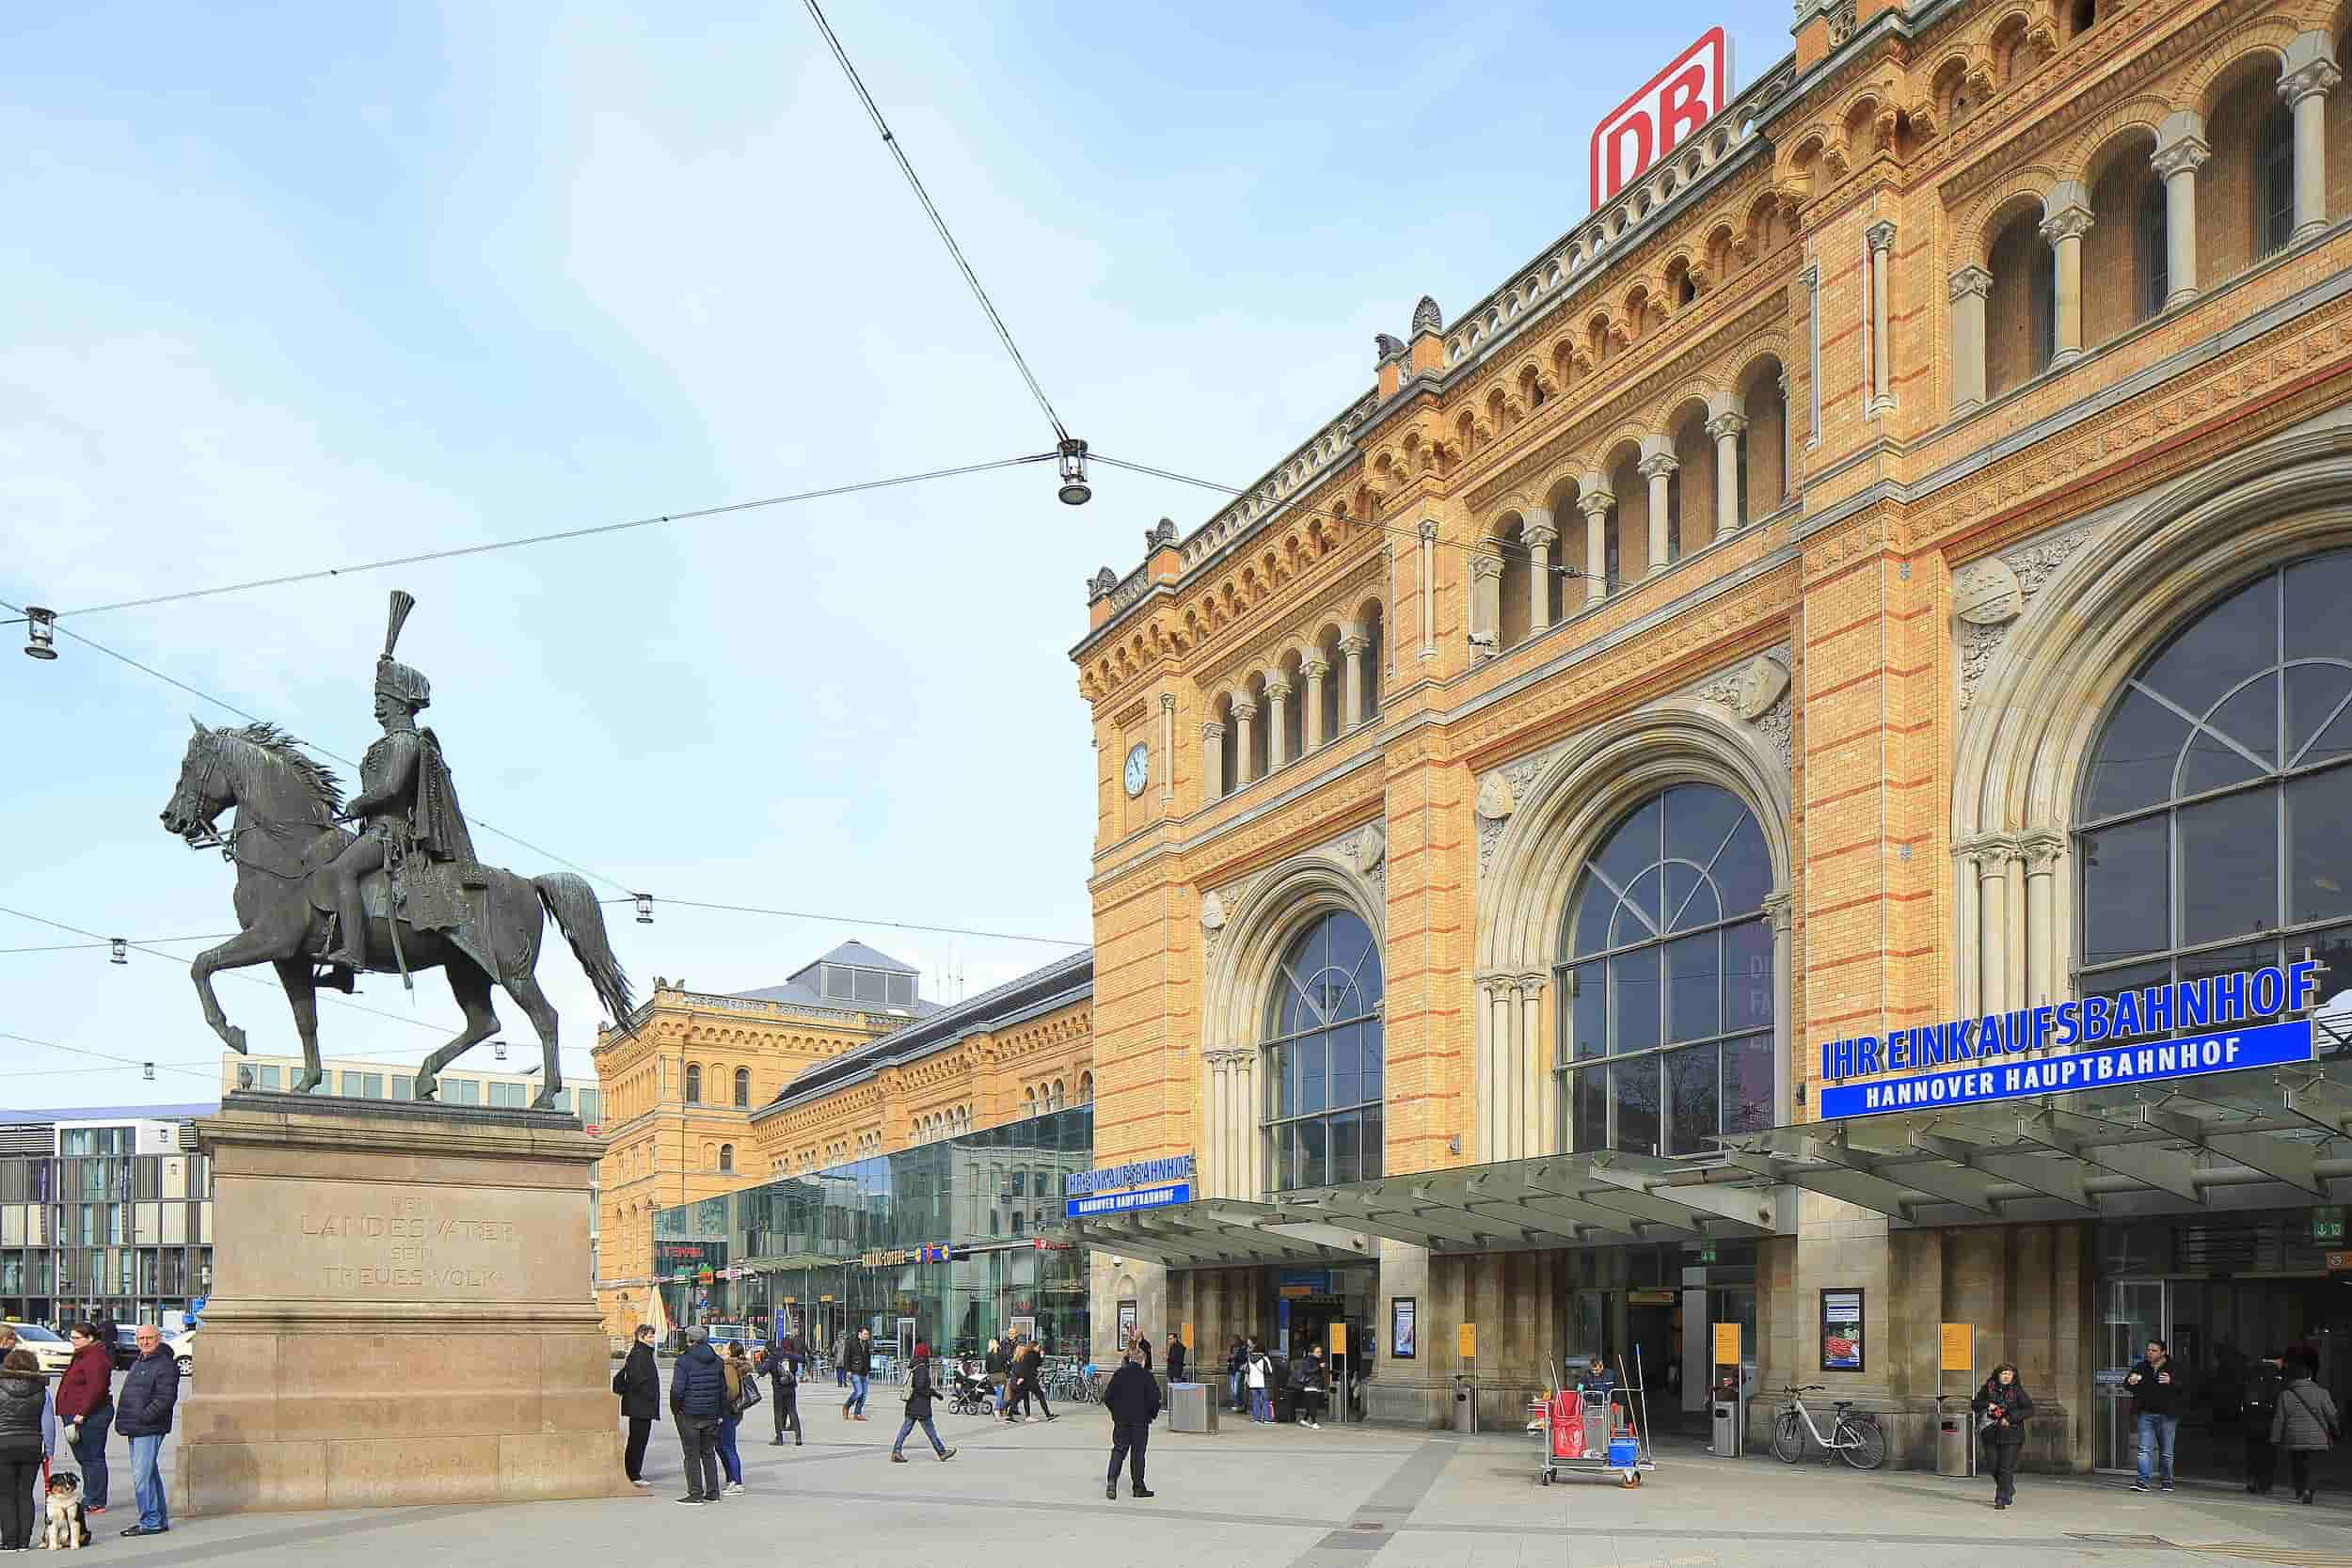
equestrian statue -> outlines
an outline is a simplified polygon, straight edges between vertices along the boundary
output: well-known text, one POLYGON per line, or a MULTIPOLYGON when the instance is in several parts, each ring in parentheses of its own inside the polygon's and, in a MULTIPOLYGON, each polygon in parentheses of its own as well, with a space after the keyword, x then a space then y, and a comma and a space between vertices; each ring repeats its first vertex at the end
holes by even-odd
POLYGON ((271 962, 287 994, 304 1049, 305 1068, 294 1089, 309 1093, 324 1080, 315 1024, 319 986, 349 992, 356 972, 399 973, 411 990, 415 971, 441 967, 465 1018, 465 1029, 420 1065, 414 1098, 434 1100, 440 1069, 501 1028, 490 1001, 492 985, 502 987, 528 1015, 543 1047, 542 1084, 532 1105, 551 1110, 562 1088, 557 1014, 533 975, 549 912, 612 1020, 625 1020, 631 1006, 629 982, 612 951, 594 890, 579 875, 558 871, 531 879, 478 863, 438 739, 415 718, 430 702, 429 682, 392 656, 414 598, 394 589, 384 649, 374 672, 374 715, 384 732, 361 758, 360 792, 345 804, 337 777, 272 723, 210 729, 198 721, 162 824, 193 847, 217 847, 239 870, 232 899, 242 930, 191 964, 205 1021, 232 1051, 246 1052, 245 1031, 228 1021, 211 984, 215 972, 271 962), (231 807, 236 815, 225 834, 214 825, 231 807))

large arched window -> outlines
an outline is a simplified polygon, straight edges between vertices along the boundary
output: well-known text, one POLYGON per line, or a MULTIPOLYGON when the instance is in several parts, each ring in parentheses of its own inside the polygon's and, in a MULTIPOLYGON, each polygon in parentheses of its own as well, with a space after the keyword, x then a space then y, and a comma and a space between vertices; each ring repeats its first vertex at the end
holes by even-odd
POLYGON ((1710 1154, 1719 1134, 1768 1128, 1774 1109, 1772 936, 1762 908, 1773 883, 1769 853, 1756 818, 1737 798, 1714 784, 1677 785, 1645 801, 1614 827, 1583 869, 1564 920, 1559 961, 1563 1147, 1580 1151, 1612 1148, 1661 1156, 1710 1154))
POLYGON ((698 1064, 689 1064, 686 1069, 684 1082, 684 1102, 690 1104, 700 1104, 702 1092, 702 1069, 698 1064))
POLYGON ((739 1108, 747 1108, 750 1102, 751 1075, 748 1069, 739 1068, 734 1073, 734 1105, 739 1108))
POLYGON ((1278 971, 1267 1022, 1268 1119, 1266 1185, 1275 1190, 1316 1187, 1379 1178, 1383 1173, 1383 1115, 1382 969, 1376 942, 1365 923, 1351 912, 1334 911, 1319 916, 1290 946, 1278 971))
POLYGON ((2352 637, 2342 608, 2352 599, 2352 551, 2335 551, 2269 572, 2201 613, 2143 664, 2115 698, 2083 775, 2077 831, 2082 942, 2077 994, 2106 994, 2167 980, 2238 972, 2301 957, 2305 945, 2336 968, 2327 990, 2339 990, 2352 955, 2352 637))

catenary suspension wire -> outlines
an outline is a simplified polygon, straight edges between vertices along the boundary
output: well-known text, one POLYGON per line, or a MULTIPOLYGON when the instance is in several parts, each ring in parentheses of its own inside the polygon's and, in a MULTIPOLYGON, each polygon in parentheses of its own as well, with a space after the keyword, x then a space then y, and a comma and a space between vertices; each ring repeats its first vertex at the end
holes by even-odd
MULTIPOLYGON (((167 1062, 157 1062, 121 1056, 8 1031, 0 1031, 0 1037, 51 1050, 120 1064, 121 1068, 139 1069, 153 1068, 158 1071, 172 1071, 216 1082, 215 1074, 194 1067, 167 1062)), ((50 1069, 54 1071, 101 1069, 50 1069)), ((102 1070, 117 1070, 120 1069, 107 1069, 102 1070)))
MULTIPOLYGON (((92 941, 0 948, 0 956, 8 956, 102 949, 111 946, 112 938, 92 941)), ((237 934, 232 931, 190 936, 138 939, 139 945, 159 946, 198 942, 218 942, 237 934)))
MULTIPOLYGON (((452 547, 86 607, 58 613, 58 619, 135 609, 485 554, 531 546, 572 540, 729 515, 1055 460, 1058 454, 1051 451, 830 486, 707 507, 452 547)), ((8 606, 18 615, 24 613, 21 606, 8 606)))
MULTIPOLYGON (((1191 485, 1230 497, 1248 493, 1243 489, 1211 480, 1094 452, 1089 454, 1092 460, 1106 466, 1191 485)), ((1323 507, 1307 508, 1304 515, 1418 541, 1420 535, 1413 530, 1341 515, 1323 507)), ((1497 538, 1482 542, 1496 553, 1518 553, 1532 558, 1532 549, 1521 542, 1497 538)), ((1486 548, 1463 541, 1440 538, 1433 541, 1436 545, 1471 554, 1489 553, 1486 548)), ((1546 568, 1550 574, 1565 578, 1587 578, 1591 574, 1555 563, 1546 568)))
MULTIPOLYGON (((910 931, 1043 944, 1075 949, 1091 945, 1086 942, 1032 935, 882 919, 851 917, 825 913, 678 898, 646 895, 652 903, 709 911, 790 918, 853 927, 878 927, 910 931)), ((632 896, 601 901, 609 905, 625 905, 633 901, 632 896)))
POLYGON ((877 130, 1026 385, 1061 441, 1073 439, 933 201, 816 0, 803 0, 811 15, 877 130))

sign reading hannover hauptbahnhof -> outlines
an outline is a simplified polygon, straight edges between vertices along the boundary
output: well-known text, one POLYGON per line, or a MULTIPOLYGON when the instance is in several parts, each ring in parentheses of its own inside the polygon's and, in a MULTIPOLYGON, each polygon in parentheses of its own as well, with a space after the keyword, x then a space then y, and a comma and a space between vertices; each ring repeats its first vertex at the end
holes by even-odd
POLYGON ((1835 1080, 1926 1067, 1947 1069, 1821 1089, 1819 1109, 1822 1119, 2081 1090, 2311 1060, 2312 1030, 2308 1018, 2271 1022, 2284 1013, 2307 1013, 2319 986, 2320 964, 2305 959, 2284 966, 2173 982, 2053 1005, 1835 1041, 1821 1047, 1822 1075, 1835 1080), (2090 1049, 2109 1040, 2133 1042, 2090 1049), (2061 1055, 2042 1053, 2078 1047, 2061 1055))
POLYGON ((1066 1217, 1082 1218, 1188 1202, 1191 1198, 1195 1171, 1195 1155, 1188 1153, 1177 1156, 1124 1163, 1065 1175, 1066 1217))

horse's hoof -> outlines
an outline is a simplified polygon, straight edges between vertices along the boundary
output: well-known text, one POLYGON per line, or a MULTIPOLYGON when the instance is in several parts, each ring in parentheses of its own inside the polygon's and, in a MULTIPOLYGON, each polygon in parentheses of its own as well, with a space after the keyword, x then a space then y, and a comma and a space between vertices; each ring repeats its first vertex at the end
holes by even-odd
POLYGON ((414 1100, 420 1101, 432 1101, 436 1100, 437 1092, 437 1082, 435 1078, 421 1076, 415 1080, 412 1090, 414 1100))
POLYGON ((532 1101, 532 1108, 535 1110, 549 1111, 556 1109, 553 1091, 544 1089, 532 1101))
POLYGON ((224 1039, 230 1049, 240 1054, 247 1054, 246 1032, 239 1026, 230 1025, 224 1032, 224 1039))
POLYGON ((295 1081, 293 1087, 294 1093, 308 1094, 316 1089, 324 1080, 324 1072, 306 1072, 295 1081))

